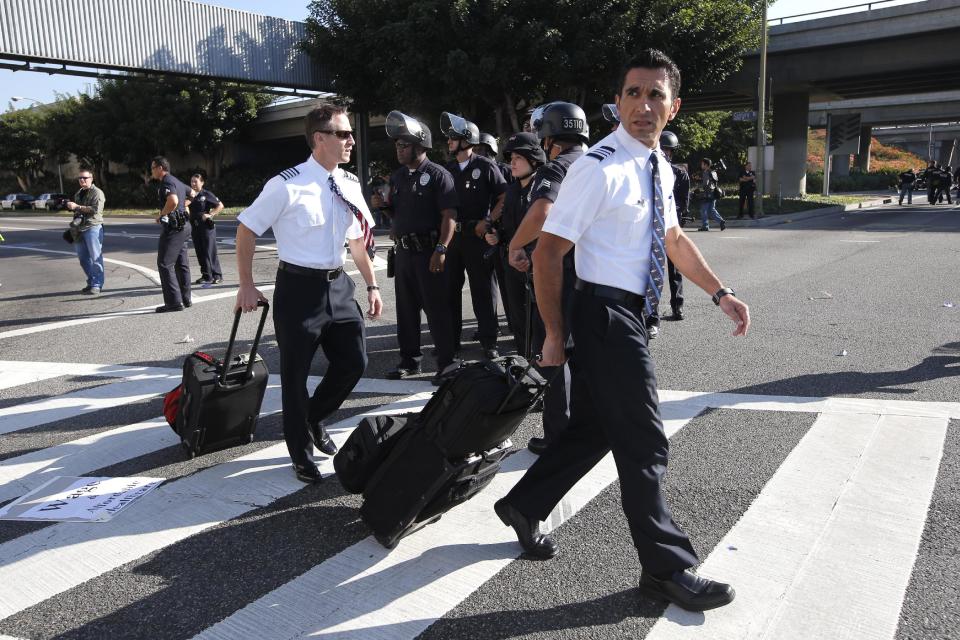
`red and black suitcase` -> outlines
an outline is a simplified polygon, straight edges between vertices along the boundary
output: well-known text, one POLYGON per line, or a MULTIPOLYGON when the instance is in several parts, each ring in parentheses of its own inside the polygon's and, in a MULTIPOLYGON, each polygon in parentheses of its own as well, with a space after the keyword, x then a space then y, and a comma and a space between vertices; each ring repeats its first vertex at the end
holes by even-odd
POLYGON ((181 443, 191 457, 230 447, 252 442, 269 375, 268 368, 257 352, 269 308, 268 303, 261 301, 262 312, 250 354, 233 355, 234 345, 242 311, 237 311, 224 357, 221 361, 204 351, 197 351, 187 357, 184 363, 174 429, 181 438, 181 443))
POLYGON ((488 485, 499 470, 501 462, 512 452, 511 437, 521 422, 546 389, 546 381, 521 357, 506 357, 494 360, 467 364, 447 378, 418 416, 406 419, 406 427, 392 437, 390 450, 365 485, 361 517, 384 547, 393 548, 401 538, 436 520, 449 509, 468 500, 488 485))

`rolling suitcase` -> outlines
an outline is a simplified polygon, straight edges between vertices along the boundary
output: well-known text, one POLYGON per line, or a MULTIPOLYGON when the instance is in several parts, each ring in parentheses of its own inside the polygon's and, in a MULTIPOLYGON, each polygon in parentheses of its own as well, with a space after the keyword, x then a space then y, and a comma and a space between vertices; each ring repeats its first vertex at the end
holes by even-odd
POLYGON ((367 482, 360 514, 382 546, 393 549, 401 538, 438 519, 447 510, 471 498, 489 484, 499 470, 501 462, 513 451, 510 437, 546 388, 546 381, 521 357, 506 357, 490 361, 471 363, 459 369, 446 379, 419 415, 403 430, 390 451, 367 482))
POLYGON ((401 435, 407 428, 417 414, 367 416, 363 418, 334 457, 333 461, 336 474, 342 486, 351 493, 358 494, 363 493, 368 481, 399 440, 401 435))
POLYGON ((268 304, 261 301, 262 312, 254 341, 249 354, 234 355, 233 350, 241 314, 239 309, 236 313, 229 341, 222 361, 202 351, 195 352, 186 358, 183 367, 183 377, 174 427, 190 457, 230 447, 252 442, 269 375, 267 367, 257 351, 269 308, 268 304))

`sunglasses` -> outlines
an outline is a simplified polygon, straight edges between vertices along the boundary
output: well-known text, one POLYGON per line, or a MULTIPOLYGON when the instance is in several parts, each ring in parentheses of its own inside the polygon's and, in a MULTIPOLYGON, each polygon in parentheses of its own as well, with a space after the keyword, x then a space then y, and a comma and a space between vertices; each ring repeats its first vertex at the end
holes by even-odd
POLYGON ((341 140, 347 140, 353 136, 353 130, 317 130, 317 132, 334 135, 341 140))
POLYGON ((79 176, 78 179, 80 181, 91 180, 92 178, 92 176, 79 176))

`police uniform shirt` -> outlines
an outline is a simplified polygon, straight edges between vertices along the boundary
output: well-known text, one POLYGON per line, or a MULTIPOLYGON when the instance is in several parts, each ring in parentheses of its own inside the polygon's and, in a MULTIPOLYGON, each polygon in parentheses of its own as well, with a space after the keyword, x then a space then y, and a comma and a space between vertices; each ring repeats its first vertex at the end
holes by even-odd
POLYGON ((542 198, 552 203, 556 202, 560 187, 571 165, 584 154, 583 150, 578 144, 562 152, 554 159, 546 163, 537 170, 533 182, 533 186, 529 196, 529 205, 542 198))
POLYGON ((176 196, 179 201, 174 211, 186 211, 186 202, 188 199, 189 188, 181 181, 168 172, 160 181, 158 192, 158 196, 161 209, 165 206, 168 196, 172 194, 176 196))
POLYGON ((414 172, 403 165, 390 176, 390 202, 392 209, 393 230, 397 235, 422 234, 439 231, 442 220, 441 211, 445 209, 458 209, 459 201, 453 178, 448 170, 426 158, 414 172))
POLYGON ((754 181, 739 182, 739 178, 750 177, 755 177, 755 172, 751 170, 742 170, 738 177, 739 191, 746 193, 754 190, 756 185, 754 181))
POLYGON ((220 200, 211 192, 205 189, 201 189, 192 199, 189 208, 191 215, 198 217, 208 212, 220 205, 220 200))
POLYGON ((484 157, 473 155, 465 167, 461 169, 460 163, 453 161, 447 167, 453 178, 459 198, 458 221, 481 220, 488 215, 498 196, 506 190, 506 183, 499 169, 494 162, 484 157))
POLYGON ((575 242, 575 263, 577 276, 582 280, 615 287, 643 295, 648 284, 654 199, 650 159, 651 153, 657 153, 659 176, 664 197, 664 213, 665 231, 677 225, 678 221, 673 195, 673 173, 666 168, 670 165, 660 151, 652 151, 620 128, 601 141, 572 165, 542 230, 575 242))
MULTIPOLYGON (((306 161, 270 179, 257 199, 238 216, 238 220, 259 236, 272 227, 277 244, 279 260, 308 268, 333 269, 344 265, 346 254, 343 240, 363 238, 363 231, 356 217, 327 184, 330 173, 311 156, 306 161)), ((372 228, 373 220, 365 202, 358 178, 338 167, 332 174, 344 197, 359 209, 372 228)))
POLYGON ((671 165, 674 176, 674 188, 673 193, 678 214, 687 212, 689 208, 690 198, 690 177, 685 167, 677 164, 671 165))

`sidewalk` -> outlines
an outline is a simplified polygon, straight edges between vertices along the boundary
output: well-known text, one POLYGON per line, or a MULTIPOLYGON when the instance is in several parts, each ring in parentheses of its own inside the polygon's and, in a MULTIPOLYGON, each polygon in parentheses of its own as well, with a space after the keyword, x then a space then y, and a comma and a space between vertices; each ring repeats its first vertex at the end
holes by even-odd
POLYGON ((727 228, 761 227, 770 227, 854 210, 877 207, 897 201, 897 194, 886 191, 873 192, 842 194, 846 196, 857 197, 863 197, 862 201, 845 205, 827 206, 803 211, 779 214, 775 213, 766 214, 761 218, 755 219, 743 218, 745 219, 727 218, 726 223, 727 228))

